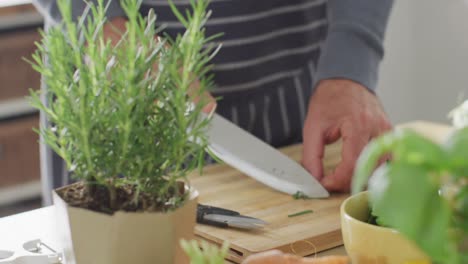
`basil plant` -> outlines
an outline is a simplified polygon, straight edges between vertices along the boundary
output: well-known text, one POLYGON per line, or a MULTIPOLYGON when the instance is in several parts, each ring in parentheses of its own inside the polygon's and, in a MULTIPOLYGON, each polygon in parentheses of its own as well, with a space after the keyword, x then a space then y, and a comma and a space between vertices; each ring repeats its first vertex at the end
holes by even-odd
POLYGON ((468 127, 463 127, 450 134, 443 144, 439 145, 420 135, 408 130, 395 130, 374 140, 364 149, 357 162, 352 187, 353 193, 362 191, 368 183, 369 201, 372 215, 376 217, 377 224, 394 228, 413 241, 436 263, 453 264, 459 264, 468 263, 468 251, 466 247, 468 235, 468 127), (391 155, 391 161, 383 164, 373 171, 378 166, 380 159, 387 155, 391 155), (368 178, 373 174, 368 182, 368 178))

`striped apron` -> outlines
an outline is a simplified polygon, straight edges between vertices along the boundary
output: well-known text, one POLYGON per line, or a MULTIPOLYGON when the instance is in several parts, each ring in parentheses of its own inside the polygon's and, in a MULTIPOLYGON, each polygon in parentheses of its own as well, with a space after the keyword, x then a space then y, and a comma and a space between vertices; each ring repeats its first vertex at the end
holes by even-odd
MULTIPOLYGON (((207 36, 222 32, 225 34, 214 41, 222 43, 222 48, 212 61, 215 65, 213 70, 215 86, 213 96, 222 98, 218 103, 217 112, 252 134, 275 147, 279 147, 302 142, 302 128, 306 113, 308 101, 313 89, 315 68, 320 54, 320 47, 327 35, 326 0, 211 0, 210 7, 212 14, 206 25, 207 36)), ((63 163, 58 156, 45 146, 41 146, 41 157, 45 204, 50 204, 50 189, 70 183, 63 163)), ((151 7, 156 11, 158 24, 164 27, 167 34, 174 36, 184 30, 170 10, 167 0, 144 0, 140 11, 145 15, 151 7)), ((188 0, 173 0, 182 10, 189 7, 188 0)), ((42 117, 43 124, 47 121, 42 117)))

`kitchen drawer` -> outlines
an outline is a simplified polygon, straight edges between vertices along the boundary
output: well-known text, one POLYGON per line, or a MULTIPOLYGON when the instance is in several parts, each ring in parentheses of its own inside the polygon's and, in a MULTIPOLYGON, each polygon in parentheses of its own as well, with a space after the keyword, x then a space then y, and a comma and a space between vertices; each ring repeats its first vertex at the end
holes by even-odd
POLYGON ((0 16, 6 16, 23 15, 31 13, 35 13, 37 12, 35 8, 32 4, 20 4, 16 5, 1 7, 0 10, 0 16))
POLYGON ((0 122, 0 188, 39 180, 40 176, 39 150, 38 137, 37 133, 32 130, 33 127, 38 127, 39 123, 38 115, 34 115, 0 122))
POLYGON ((39 41, 40 36, 36 28, 31 29, 24 29, 0 33, 0 101, 3 100, 21 97, 29 94, 29 88, 38 89, 40 86, 40 75, 32 69, 32 68, 23 58, 31 59, 31 54, 36 50, 34 43, 35 41, 39 41))

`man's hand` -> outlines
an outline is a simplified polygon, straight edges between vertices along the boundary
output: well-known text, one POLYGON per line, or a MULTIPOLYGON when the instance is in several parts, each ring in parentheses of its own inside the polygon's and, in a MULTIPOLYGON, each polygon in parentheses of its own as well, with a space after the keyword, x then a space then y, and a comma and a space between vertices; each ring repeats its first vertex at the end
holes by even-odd
POLYGON ((355 163, 360 153, 369 140, 392 128, 378 98, 363 86, 353 81, 342 79, 322 80, 310 100, 308 112, 303 131, 304 146, 302 164, 313 176, 320 180, 324 187, 330 191, 349 191, 351 181, 355 163), (335 170, 329 175, 323 175, 323 166, 322 161, 325 145, 333 143, 341 138, 343 139, 342 160, 335 170))

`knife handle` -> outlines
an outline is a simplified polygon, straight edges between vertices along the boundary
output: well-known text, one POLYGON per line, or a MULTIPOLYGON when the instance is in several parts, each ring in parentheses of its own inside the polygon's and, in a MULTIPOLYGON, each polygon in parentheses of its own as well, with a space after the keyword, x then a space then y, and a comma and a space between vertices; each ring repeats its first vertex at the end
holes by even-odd
POLYGON ((198 204, 197 207, 197 214, 196 219, 197 223, 209 225, 218 227, 222 227, 224 228, 228 227, 228 224, 224 222, 213 221, 211 220, 205 219, 205 215, 211 214, 228 215, 234 216, 239 214, 238 212, 221 208, 217 207, 198 204))
POLYGON ((199 217, 199 213, 202 216, 206 214, 215 214, 231 216, 236 216, 240 215, 239 212, 222 208, 213 206, 198 204, 197 209, 197 218, 199 217))

